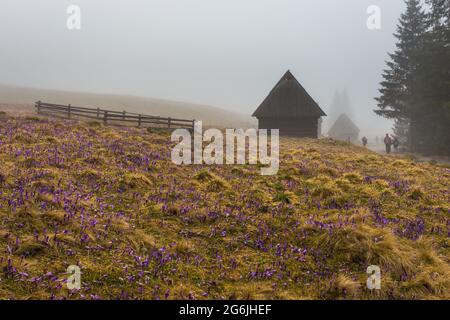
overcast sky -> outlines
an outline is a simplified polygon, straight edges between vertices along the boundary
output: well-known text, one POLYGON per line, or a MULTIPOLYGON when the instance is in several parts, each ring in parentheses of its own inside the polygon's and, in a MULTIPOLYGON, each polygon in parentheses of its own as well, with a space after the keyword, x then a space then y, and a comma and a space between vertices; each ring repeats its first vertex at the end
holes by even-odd
POLYGON ((0 83, 46 88, 106 93, 129 94, 213 105, 246 113, 253 112, 286 70, 289 68, 326 112, 337 89, 347 89, 354 107, 356 122, 368 132, 387 130, 391 125, 373 114, 378 88, 388 51, 392 51, 395 44, 393 34, 399 16, 405 7, 403 0, 69 0, 0 0, 0 83), (67 7, 73 3, 81 7, 81 30, 67 30, 67 7), (381 7, 381 30, 369 30, 366 25, 367 9, 371 4, 381 7))

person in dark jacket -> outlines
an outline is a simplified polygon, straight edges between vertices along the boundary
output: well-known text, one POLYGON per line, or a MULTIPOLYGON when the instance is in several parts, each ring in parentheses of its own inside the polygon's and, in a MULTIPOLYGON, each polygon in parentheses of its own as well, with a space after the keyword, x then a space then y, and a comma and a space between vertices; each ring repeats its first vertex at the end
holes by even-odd
POLYGON ((393 145, 396 152, 397 152, 399 147, 400 143, 397 137, 394 137, 393 141, 393 145))
POLYGON ((363 146, 366 147, 367 143, 368 143, 368 139, 364 136, 362 139, 363 146))
POLYGON ((390 136, 388 135, 390 134, 386 134, 385 139, 384 137, 384 141, 386 148, 386 153, 389 154, 391 153, 391 147, 393 142, 390 136))

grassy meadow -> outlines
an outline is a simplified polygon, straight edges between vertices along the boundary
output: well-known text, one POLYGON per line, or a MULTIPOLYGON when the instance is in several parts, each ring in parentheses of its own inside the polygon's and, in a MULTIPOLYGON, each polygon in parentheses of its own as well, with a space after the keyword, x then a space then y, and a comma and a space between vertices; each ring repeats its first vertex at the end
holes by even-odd
POLYGON ((0 117, 0 299, 426 299, 450 299, 449 241, 450 231, 450 167, 433 163, 419 163, 410 158, 380 155, 362 148, 331 140, 281 139, 280 171, 274 176, 261 176, 259 166, 176 166, 170 160, 172 144, 169 132, 134 128, 106 127, 100 124, 26 117, 12 117, 2 113, 0 117), (368 290, 366 268, 371 265, 381 266, 382 290, 368 290), (81 290, 68 290, 66 286, 68 265, 81 266, 81 290))

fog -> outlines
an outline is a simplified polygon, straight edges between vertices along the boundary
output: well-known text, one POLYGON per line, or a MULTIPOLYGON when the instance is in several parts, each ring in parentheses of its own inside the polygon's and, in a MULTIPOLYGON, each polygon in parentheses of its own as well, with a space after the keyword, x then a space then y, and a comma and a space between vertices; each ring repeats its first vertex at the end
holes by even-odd
POLYGON ((135 95, 212 105, 249 114, 253 112, 288 68, 327 113, 337 90, 346 90, 351 101, 354 120, 361 129, 361 134, 381 134, 390 129, 391 123, 375 115, 373 111, 381 77, 388 51, 393 51, 395 44, 393 34, 398 19, 405 6, 402 0, 77 0, 1 0, 0 19, 0 83, 51 89, 135 95), (66 9, 71 3, 81 7, 81 30, 68 30, 66 9), (367 9, 371 4, 381 7, 381 30, 369 30, 366 25, 367 9))

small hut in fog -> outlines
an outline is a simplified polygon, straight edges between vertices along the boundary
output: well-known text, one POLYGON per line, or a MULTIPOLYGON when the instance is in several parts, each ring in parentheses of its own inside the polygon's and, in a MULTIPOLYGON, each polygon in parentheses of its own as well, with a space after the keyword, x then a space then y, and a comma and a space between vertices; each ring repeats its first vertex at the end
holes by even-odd
POLYGON ((334 139, 344 141, 357 142, 360 130, 349 117, 345 114, 341 114, 328 132, 328 136, 334 139))
POLYGON ((292 74, 288 70, 262 103, 252 115, 258 119, 259 129, 280 129, 280 135, 291 136, 317 138, 320 134, 321 117, 326 115, 316 102, 312 98, 292 74))

